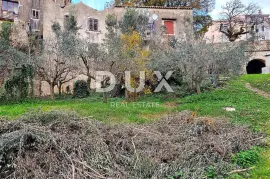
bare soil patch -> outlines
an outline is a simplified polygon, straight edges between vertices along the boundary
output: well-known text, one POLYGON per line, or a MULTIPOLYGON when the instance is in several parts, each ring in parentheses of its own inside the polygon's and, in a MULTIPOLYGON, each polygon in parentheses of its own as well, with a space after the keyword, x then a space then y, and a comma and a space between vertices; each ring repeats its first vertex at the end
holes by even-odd
POLYGON ((259 89, 253 87, 248 83, 247 82, 246 86, 248 89, 266 98, 270 99, 270 93, 265 92, 259 89))

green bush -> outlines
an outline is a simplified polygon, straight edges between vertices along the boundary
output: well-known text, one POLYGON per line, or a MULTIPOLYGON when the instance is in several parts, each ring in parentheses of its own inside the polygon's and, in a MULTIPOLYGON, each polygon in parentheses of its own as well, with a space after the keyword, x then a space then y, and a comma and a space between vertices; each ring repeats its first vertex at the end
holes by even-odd
POLYGON ((179 179, 183 177, 184 173, 181 171, 177 172, 173 175, 175 176, 169 176, 168 179, 178 179, 179 177, 179 179))
POLYGON ((253 148, 253 149, 245 151, 240 152, 234 155, 232 159, 233 163, 235 163, 240 166, 244 168, 249 167, 258 163, 260 159, 260 152, 258 148, 253 148))
POLYGON ((214 166, 208 166, 210 167, 206 168, 206 173, 205 174, 207 179, 213 179, 217 177, 217 175, 216 170, 214 166))
POLYGON ((6 100, 5 92, 6 94, 5 90, 4 85, 1 87, 0 88, 0 104, 5 102, 6 100))
POLYGON ((0 90, 0 98, 2 103, 11 102, 18 102, 26 100, 29 97, 33 95, 33 80, 34 74, 33 67, 30 65, 21 65, 21 67, 17 68, 15 68, 13 74, 11 75, 10 76, 8 80, 6 80, 3 86, 0 90), (30 90, 29 85, 31 85, 31 91, 28 90, 30 90))
POLYGON ((86 81, 82 80, 79 80, 75 82, 74 86, 74 90, 73 97, 76 98, 85 98, 89 96, 89 94, 88 85, 86 81))

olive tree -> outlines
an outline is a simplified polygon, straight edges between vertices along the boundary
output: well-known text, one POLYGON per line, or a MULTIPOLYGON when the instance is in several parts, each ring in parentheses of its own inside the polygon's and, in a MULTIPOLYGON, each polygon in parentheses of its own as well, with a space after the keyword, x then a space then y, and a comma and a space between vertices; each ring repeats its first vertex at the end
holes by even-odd
POLYGON ((12 34, 13 28, 11 23, 9 22, 3 22, 2 24, 1 22, 0 39, 0 67, 2 66, 7 67, 12 69, 13 68, 17 66, 15 65, 25 64, 27 61, 27 56, 25 52, 17 48, 13 44, 12 34))
POLYGON ((36 73, 40 78, 42 81, 46 81, 50 86, 50 91, 51 99, 54 100, 54 86, 58 86, 60 92, 61 90, 61 85, 75 78, 77 74, 77 67, 69 57, 65 56, 62 50, 61 45, 57 38, 53 37, 51 37, 43 41, 43 47, 40 52, 38 56, 34 59, 34 62, 36 73))
POLYGON ((112 73, 117 77, 117 94, 123 85, 125 87, 125 91, 126 99, 129 99, 129 95, 126 87, 125 76, 125 71, 132 71, 133 87, 138 85, 135 79, 138 75, 138 71, 147 71, 147 63, 149 51, 145 46, 143 40, 145 36, 148 23, 148 17, 144 13, 132 8, 128 8, 122 17, 119 22, 113 14, 107 16, 106 21, 106 27, 108 32, 104 41, 104 45, 107 50, 108 56, 113 63, 112 69, 112 73))
POLYGON ((242 70, 243 65, 246 58, 245 49, 245 44, 242 44, 242 42, 236 43, 221 43, 217 44, 213 43, 208 43, 208 44, 203 41, 197 40, 192 40, 188 41, 177 41, 173 47, 169 47, 165 50, 157 52, 154 54, 152 62, 154 68, 164 72, 167 71, 174 71, 180 73, 179 78, 188 84, 190 88, 195 88, 197 93, 201 93, 201 87, 204 81, 210 81, 210 77, 214 78, 214 76, 217 81, 220 75, 230 76, 240 74, 242 70))

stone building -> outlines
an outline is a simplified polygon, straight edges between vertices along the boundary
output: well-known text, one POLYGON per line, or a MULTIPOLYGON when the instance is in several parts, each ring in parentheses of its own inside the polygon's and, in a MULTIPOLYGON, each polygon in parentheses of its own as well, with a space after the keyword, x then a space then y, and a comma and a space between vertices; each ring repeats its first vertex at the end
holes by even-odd
MULTIPOLYGON (((238 24, 244 26, 254 24, 254 35, 255 39, 252 50, 246 52, 250 54, 250 58, 246 60, 246 64, 243 70, 244 71, 249 74, 255 74, 262 73, 262 68, 266 67, 266 57, 270 52, 270 14, 262 14, 260 10, 259 12, 260 13, 251 15, 239 17, 239 21, 238 24)), ((223 24, 223 28, 228 28, 228 22, 223 20, 219 20, 217 21, 213 21, 213 22, 212 26, 210 26, 208 31, 205 35, 204 39, 209 43, 231 43, 225 34, 221 33, 220 30, 220 24, 222 23, 223 24)), ((250 39, 251 35, 252 34, 248 33, 240 36, 240 37, 237 41, 250 39)))
MULTIPOLYGON (((100 11, 94 9, 88 6, 82 2, 67 6, 65 8, 61 8, 55 3, 45 3, 44 9, 44 16, 43 33, 44 39, 52 33, 51 26, 52 22, 58 22, 62 27, 64 24, 65 18, 69 16, 70 10, 75 12, 78 24, 81 28, 78 32, 85 38, 90 38, 95 43, 101 43, 104 38, 107 31, 106 28, 105 21, 108 14, 112 14, 116 15, 117 19, 120 19, 126 10, 126 6, 118 6, 100 11)), ((168 30, 166 35, 178 37, 182 36, 184 32, 187 27, 191 28, 192 16, 192 9, 187 7, 178 8, 168 7, 158 7, 150 6, 138 7, 137 5, 136 9, 145 13, 149 16, 149 28, 151 29, 151 33, 155 32, 158 33, 162 25, 166 26, 168 30), (184 22, 189 20, 188 25, 184 22)))
MULTIPOLYGON (((21 28, 19 39, 27 39, 30 33, 40 39, 45 39, 50 38, 53 34, 51 27, 54 22, 58 22, 63 27, 66 18, 73 12, 80 27, 79 34, 84 38, 90 40, 94 43, 102 43, 106 33, 107 33, 105 21, 108 14, 114 14, 120 20, 127 7, 122 6, 118 6, 99 11, 88 6, 82 2, 73 5, 70 0, 22 0, 18 1, 10 0, 0 0, 0 5, 2 9, 0 19, 12 21, 21 28), (4 10, 8 9, 8 13, 4 10), (11 8, 11 3, 13 3, 11 8)), ((177 38, 186 36, 187 31, 192 32, 192 23, 193 17, 192 12, 192 8, 186 7, 157 7, 151 6, 147 7, 135 7, 138 11, 142 11, 149 16, 149 22, 147 36, 150 40, 154 33, 161 33, 161 27, 166 27, 162 38, 172 37, 173 36, 177 38)), ((42 94, 40 95, 49 95, 49 86, 46 82, 42 82, 41 86, 42 94)), ((67 85, 72 87, 75 80, 80 79, 84 79, 87 77, 80 75, 77 79, 70 81, 67 85)), ((63 88, 65 88, 64 84, 63 88)))
MULTIPOLYGON (((255 37, 257 41, 270 40, 270 14, 253 14, 255 15, 243 16, 238 19, 242 19, 242 23, 244 26, 246 25, 250 26, 250 24, 256 23, 254 31, 255 31, 255 37), (262 21, 260 22, 257 21, 262 21)), ((212 42, 216 43, 221 42, 229 42, 229 41, 225 34, 221 33, 220 30, 220 26, 221 22, 223 25, 223 29, 229 28, 228 27, 228 22, 224 20, 215 20, 211 26, 209 27, 208 31, 205 35, 204 39, 208 42, 212 42)), ((251 37, 251 35, 249 34, 244 34, 238 39, 236 40, 245 40, 251 37)), ((238 23, 241 24, 241 22, 238 23)))

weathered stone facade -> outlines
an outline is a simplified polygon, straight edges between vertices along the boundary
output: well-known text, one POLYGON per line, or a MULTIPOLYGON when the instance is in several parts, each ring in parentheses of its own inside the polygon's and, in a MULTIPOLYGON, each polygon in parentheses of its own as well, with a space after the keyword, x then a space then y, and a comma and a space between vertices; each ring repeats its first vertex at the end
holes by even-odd
MULTIPOLYGON (((108 14, 114 14, 120 20, 127 8, 120 6, 106 9, 102 11, 98 11, 86 5, 82 2, 75 4, 71 4, 69 0, 21 0, 18 17, 14 19, 14 22, 19 22, 21 29, 20 33, 16 33, 16 35, 21 37, 18 39, 27 39, 28 34, 33 33, 43 40, 52 37, 53 33, 51 27, 54 22, 58 22, 63 27, 65 19, 69 15, 71 11, 75 14, 78 24, 80 27, 79 34, 84 38, 90 40, 94 43, 102 43, 106 33, 107 33, 105 21, 108 14), (33 22, 39 21, 39 28, 33 30, 33 22), (89 26, 90 19, 95 23, 94 28, 89 26), (34 11, 38 10, 38 18, 34 11)), ((185 37, 185 32, 192 32, 192 22, 193 20, 192 9, 187 7, 179 8, 148 7, 133 7, 140 11, 144 11, 149 17, 149 22, 151 25, 151 33, 161 33, 161 28, 164 24, 165 21, 169 21, 173 29, 173 34, 164 34, 164 38, 171 36, 175 36, 176 38, 185 37)), ((49 85, 45 82, 40 83, 37 79, 35 89, 41 89, 41 95, 45 95, 49 95, 49 85)), ((72 86, 76 79, 63 86, 63 91, 66 85, 72 86)), ((82 74, 78 79, 87 79, 82 74)), ((40 95, 40 92, 37 90, 36 95, 40 95)), ((1 0, 0 1, 0 7, 1 5, 1 0)))
MULTIPOLYGON (((85 38, 90 38, 95 43, 101 43, 104 38, 107 31, 106 28, 105 21, 108 14, 114 14, 120 20, 125 11, 126 7, 119 6, 111 8, 106 9, 102 11, 98 11, 86 5, 82 2, 76 4, 68 6, 64 8, 60 8, 56 3, 45 3, 44 8, 44 22, 43 27, 44 31, 43 34, 44 38, 48 37, 52 34, 51 26, 52 22, 58 22, 62 27, 64 24, 64 18, 69 15, 70 11, 75 12, 78 24, 81 28, 79 31, 80 35, 85 38), (98 19, 98 31, 90 31, 88 26, 88 22, 89 18, 98 19)), ((157 19, 154 24, 155 33, 159 33, 159 32, 164 20, 170 20, 174 21, 175 34, 173 35, 176 37, 182 37, 186 30, 187 29, 192 31, 192 23, 193 17, 191 8, 160 8, 150 6, 152 7, 134 7, 140 11, 144 11, 149 17, 150 22, 153 14, 157 15, 157 19)))
MULTIPOLYGON (((247 53, 248 53, 250 57, 246 60, 245 66, 243 66, 243 73, 253 73, 252 70, 255 73, 261 73, 261 68, 265 67, 265 65, 266 55, 270 54, 270 15, 268 14, 263 14, 260 12, 259 14, 255 14, 247 16, 240 17, 244 23, 248 24, 252 24, 252 17, 264 19, 263 20, 262 22, 257 24, 254 28, 255 34, 255 40, 250 49, 247 53)), ((221 23, 226 26, 227 29, 228 25, 228 21, 220 20, 216 21, 213 21, 213 23, 209 28, 207 33, 205 34, 204 39, 207 43, 231 43, 226 35, 220 32, 220 25, 221 23)), ((241 37, 235 41, 244 41, 248 40, 251 36, 249 33, 239 36, 241 37)), ((240 25, 238 28, 240 29, 240 25)))

